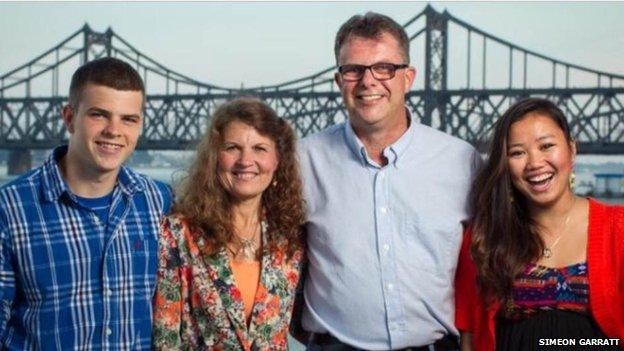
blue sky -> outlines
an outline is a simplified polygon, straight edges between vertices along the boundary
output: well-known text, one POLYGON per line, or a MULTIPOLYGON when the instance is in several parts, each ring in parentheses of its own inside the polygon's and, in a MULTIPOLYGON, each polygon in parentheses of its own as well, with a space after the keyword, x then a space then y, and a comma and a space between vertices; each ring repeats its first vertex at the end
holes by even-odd
MULTIPOLYGON (((103 31, 110 26, 121 36, 150 57, 174 70, 204 82, 230 87, 268 85, 310 75, 333 64, 332 48, 335 30, 352 15, 370 10, 387 14, 402 24, 421 11, 427 4, 422 2, 176 2, 96 2, 0 2, 0 75, 28 61, 67 37, 87 22, 96 30, 103 31)), ((509 41, 552 57, 602 70, 624 75, 624 2, 432 2, 438 11, 446 9, 452 14, 475 26, 509 41)))

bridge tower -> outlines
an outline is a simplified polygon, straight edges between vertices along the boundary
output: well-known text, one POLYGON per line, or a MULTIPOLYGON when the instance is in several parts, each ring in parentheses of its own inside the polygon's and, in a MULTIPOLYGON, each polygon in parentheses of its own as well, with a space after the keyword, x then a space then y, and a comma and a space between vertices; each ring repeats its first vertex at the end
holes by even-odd
POLYGON ((102 57, 110 57, 112 53, 112 39, 113 33, 111 28, 109 27, 105 32, 101 33, 93 31, 88 24, 85 24, 82 29, 83 33, 84 42, 82 50, 83 50, 82 57, 82 64, 83 64, 93 59, 96 59, 102 57), (94 46, 99 46, 102 48, 100 52, 94 51, 94 46), (96 57, 90 58, 89 55, 90 52, 95 52, 96 57))
POLYGON ((446 106, 448 98, 445 93, 447 89, 448 25, 448 19, 447 12, 441 13, 437 12, 431 5, 427 5, 424 11, 426 21, 425 28, 425 94, 423 123, 430 126, 434 126, 442 130, 446 130, 445 124, 446 118, 446 106))

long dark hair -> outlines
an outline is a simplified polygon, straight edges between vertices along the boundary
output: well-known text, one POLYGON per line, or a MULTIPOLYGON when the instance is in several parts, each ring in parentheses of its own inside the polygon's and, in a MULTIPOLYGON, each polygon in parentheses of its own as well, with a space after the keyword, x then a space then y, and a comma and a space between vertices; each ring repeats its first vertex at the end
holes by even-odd
POLYGON ((544 244, 537 232, 537 226, 529 213, 526 198, 514 188, 508 168, 507 153, 507 140, 511 126, 528 115, 537 113, 551 118, 562 130, 569 144, 572 142, 569 126, 563 113, 554 103, 542 98, 527 98, 514 103, 500 118, 495 124, 493 136, 489 149, 489 157, 484 166, 477 175, 471 193, 471 201, 474 213, 472 222, 473 238, 471 248, 471 253, 477 269, 477 280, 481 293, 488 299, 504 299, 510 295, 514 278, 526 264, 534 261, 540 257, 544 244))

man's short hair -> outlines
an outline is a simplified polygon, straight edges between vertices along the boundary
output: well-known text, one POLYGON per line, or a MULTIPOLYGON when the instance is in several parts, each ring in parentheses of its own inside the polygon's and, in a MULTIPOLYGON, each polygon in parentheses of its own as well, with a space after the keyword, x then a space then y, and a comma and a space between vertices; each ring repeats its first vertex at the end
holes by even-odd
POLYGON ((356 15, 352 17, 340 27, 336 35, 334 49, 337 64, 338 62, 339 52, 344 43, 352 37, 361 37, 369 39, 378 39, 382 34, 387 33, 394 37, 402 50, 403 57, 406 63, 410 63, 409 50, 409 39, 403 27, 389 17, 375 12, 368 12, 363 15, 356 15))
POLYGON ((118 90, 127 91, 140 91, 145 98, 145 87, 142 79, 136 70, 129 64, 121 60, 110 57, 106 57, 87 62, 76 70, 72 77, 69 93, 69 105, 76 109, 81 97, 82 91, 88 83, 104 86, 118 90))

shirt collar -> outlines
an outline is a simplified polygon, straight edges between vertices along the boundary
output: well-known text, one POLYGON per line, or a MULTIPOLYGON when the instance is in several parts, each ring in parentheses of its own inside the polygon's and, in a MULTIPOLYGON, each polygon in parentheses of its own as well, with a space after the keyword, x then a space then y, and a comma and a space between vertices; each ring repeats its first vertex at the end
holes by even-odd
MULTIPOLYGON (((71 191, 61 174, 59 163, 60 159, 66 155, 68 149, 67 145, 56 147, 42 166, 42 188, 44 199, 48 201, 57 201, 65 192, 71 198, 75 200, 75 196, 71 191)), ((143 191, 144 187, 139 180, 139 175, 135 173, 126 167, 122 166, 118 175, 117 184, 122 192, 128 196, 132 196, 135 192, 143 191)))
POLYGON ((355 133, 351 124, 347 121, 345 124, 345 137, 347 145, 358 159, 364 166, 368 162, 368 158, 363 144, 360 140, 355 133))
POLYGON ((58 162, 67 152, 67 144, 54 149, 48 158, 44 163, 42 167, 42 188, 44 199, 47 201, 55 201, 64 193, 70 193, 69 188, 63 179, 60 170, 58 162))
POLYGON ((130 169, 124 166, 122 166, 118 175, 118 180, 117 184, 120 188, 126 195, 131 196, 135 193, 144 191, 144 186, 140 180, 140 175, 136 173, 130 169))
MULTIPOLYGON (((404 154, 410 144, 415 132, 415 123, 409 110, 410 109, 405 108, 409 124, 407 129, 399 139, 384 149, 383 154, 388 160, 388 164, 392 164, 397 168, 402 155, 404 154)), ((373 161, 369 159, 363 144, 356 134, 351 124, 347 121, 345 124, 345 138, 348 146, 357 158, 361 161, 363 165, 369 164, 374 165, 373 161)))

